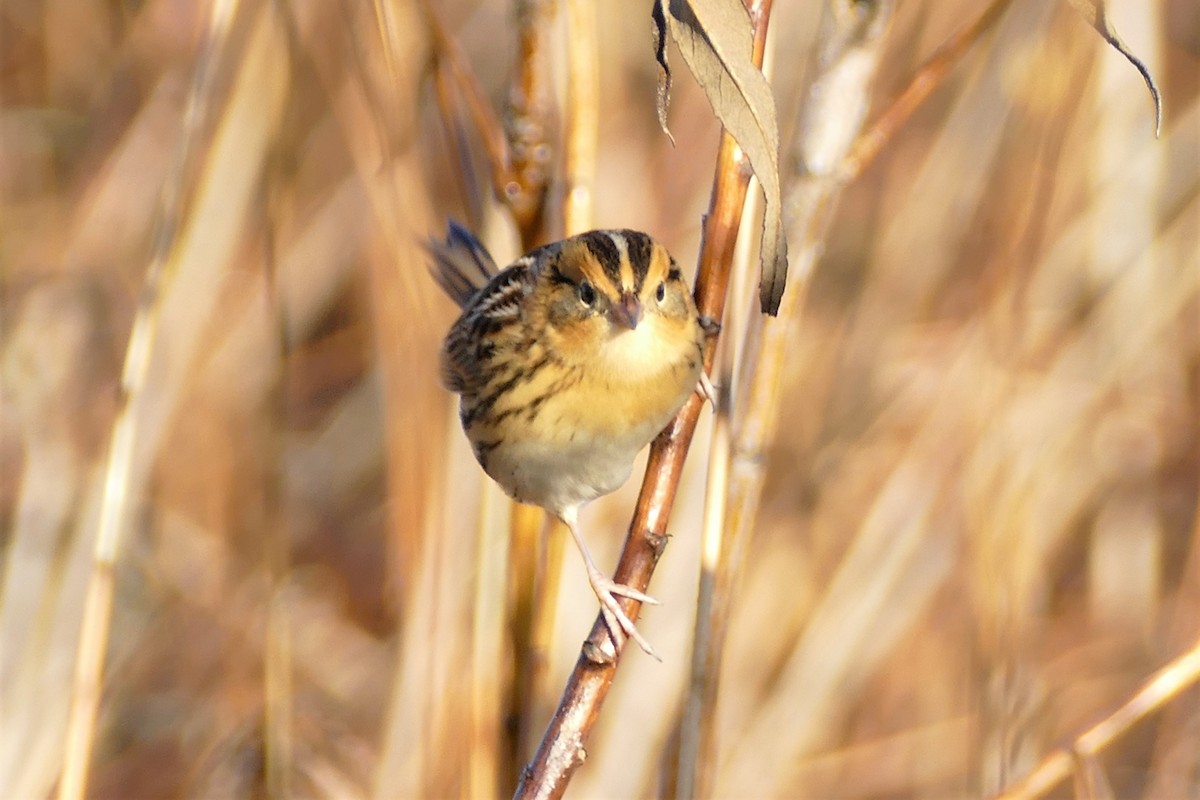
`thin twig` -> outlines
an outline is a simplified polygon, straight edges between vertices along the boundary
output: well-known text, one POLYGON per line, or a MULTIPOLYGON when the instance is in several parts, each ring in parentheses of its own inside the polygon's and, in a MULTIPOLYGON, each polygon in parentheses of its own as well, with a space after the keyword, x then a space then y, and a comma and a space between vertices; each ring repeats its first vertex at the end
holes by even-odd
POLYGON ((217 72, 238 6, 237 0, 222 0, 214 4, 184 116, 182 136, 169 174, 163 184, 160 219, 154 249, 126 351, 120 383, 122 406, 112 430, 105 467, 103 497, 94 546, 93 565, 86 594, 72 686, 72 693, 58 794, 59 800, 80 800, 86 793, 112 616, 116 555, 128 520, 132 495, 141 488, 133 484, 142 405, 152 349, 156 338, 168 261, 177 239, 183 203, 182 184, 195 144, 205 122, 217 72))
POLYGON ((1056 749, 1046 756, 1035 769, 999 796, 997 800, 1014 800, 1038 797, 1045 794, 1071 775, 1081 759, 1090 759, 1103 750, 1115 739, 1142 719, 1160 708, 1186 690, 1200 682, 1200 640, 1196 640, 1190 649, 1170 662, 1144 682, 1125 702, 1100 721, 1077 736, 1070 745, 1056 749))
POLYGON ((876 157, 883 147, 933 91, 942 84, 951 70, 961 61, 964 56, 995 23, 1011 4, 1013 0, 992 0, 975 21, 946 40, 922 65, 906 87, 887 109, 855 143, 853 149, 842 162, 841 177, 846 181, 853 179, 876 157))
MULTIPOLYGON (((612 682, 619 658, 602 616, 598 616, 533 760, 525 767, 514 796, 518 798, 560 798, 573 774, 585 759, 584 746, 612 682)), ((645 591, 667 541, 666 527, 685 460, 704 401, 695 393, 651 446, 646 473, 625 544, 614 577, 617 582, 645 591)), ((695 291, 698 310, 704 317, 716 321, 723 317, 733 252, 751 174, 748 161, 729 133, 721 137, 710 208, 705 220, 695 291)), ((767 30, 771 0, 755 0, 749 5, 759 67, 767 30)), ((705 352, 705 371, 710 371, 718 337, 715 333, 709 339, 705 352)), ((635 621, 641 604, 622 599, 623 609, 635 621)))
MULTIPOLYGON (((1200 625, 1200 608, 1196 607, 1195 599, 1200 595, 1200 497, 1196 497, 1192 514, 1193 528, 1189 538, 1188 555, 1183 560, 1184 568, 1167 639, 1172 645, 1181 646, 1183 642, 1188 641, 1200 625)), ((1185 703, 1177 703, 1165 711, 1163 720, 1157 727, 1155 747, 1150 762, 1151 783, 1146 796, 1164 796, 1171 771, 1167 766, 1170 761, 1174 743, 1186 740, 1194 711, 1185 703)), ((1193 749, 1187 749, 1193 771, 1200 753, 1193 749)))

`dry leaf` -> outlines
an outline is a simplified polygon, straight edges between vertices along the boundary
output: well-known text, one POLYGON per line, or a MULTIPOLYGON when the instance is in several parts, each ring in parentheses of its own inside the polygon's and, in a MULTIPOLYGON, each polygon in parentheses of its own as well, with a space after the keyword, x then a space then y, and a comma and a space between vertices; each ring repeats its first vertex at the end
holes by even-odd
POLYGON ((1143 62, 1131 52, 1108 22, 1103 0, 1067 0, 1080 14, 1109 44, 1126 58, 1138 71, 1142 76, 1152 97, 1155 108, 1155 133, 1156 137, 1161 133, 1162 110, 1161 97, 1157 86, 1149 70, 1143 62))
POLYGON ((659 87, 658 109, 660 124, 666 131, 666 110, 669 100, 670 74, 666 56, 666 34, 668 30, 719 119, 747 156, 764 193, 765 203, 761 252, 762 272, 760 295, 762 310, 773 315, 777 312, 786 281, 786 241, 783 227, 779 167, 779 137, 773 97, 769 83, 752 61, 753 43, 749 17, 740 0, 667 0, 657 0, 653 12, 656 34, 656 57, 661 69, 659 87))
POLYGON ((670 99, 671 77, 668 61, 667 50, 667 31, 662 2, 655 2, 652 7, 653 30, 655 39, 655 57, 660 69, 658 78, 657 101, 657 113, 660 127, 674 146, 675 140, 669 129, 667 122, 667 111, 670 99))

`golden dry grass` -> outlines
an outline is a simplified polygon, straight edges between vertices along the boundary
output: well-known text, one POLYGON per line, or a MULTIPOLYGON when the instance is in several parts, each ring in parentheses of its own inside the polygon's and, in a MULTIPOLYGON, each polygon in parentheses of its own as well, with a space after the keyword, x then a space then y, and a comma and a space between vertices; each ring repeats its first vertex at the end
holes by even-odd
MULTIPOLYGON (((420 242, 467 209, 427 72, 431 41, 413 4, 109 3, 45 0, 0 7, 0 375, 0 796, 48 797, 62 773, 81 619, 94 567, 114 425, 135 426, 119 485, 111 611, 88 788, 89 797, 243 796, 432 797, 509 793, 504 711, 516 675, 506 612, 507 506, 474 465, 436 375, 436 350, 454 312, 428 277, 420 242), (151 308, 149 354, 129 396, 118 390, 138 310, 151 308), (162 270, 153 299, 143 295, 154 263, 162 270)), ((992 795, 1118 706, 1155 670, 1197 643, 1200 620, 1200 15, 1187 0, 1109 3, 1113 23, 1159 78, 1167 109, 1160 141, 1141 79, 1063 4, 1017 3, 843 196, 788 349, 781 419, 765 457, 765 492, 737 588, 717 710, 715 797, 959 797, 992 795)), ((601 7, 595 225, 643 227, 663 240, 683 264, 695 263, 719 127, 680 64, 671 112, 674 149, 656 127, 649 22, 641 4, 601 7)), ((639 623, 666 663, 628 652, 570 795, 616 797, 653 795, 688 673, 710 424, 706 413, 677 500, 670 543, 650 590, 663 602, 639 623)), ((1196 689, 1170 693, 1165 710, 1129 727, 1097 759, 1116 797, 1179 797, 1200 792, 1200 706, 1196 689)), ((978 9, 964 1, 899 4, 871 100, 878 114, 925 56, 978 9)), ((545 668, 523 735, 535 741, 597 610, 575 556, 567 553, 545 668)), ((451 2, 438 11, 495 104, 502 104, 516 44, 508 4, 451 2)), ((777 3, 770 59, 785 129, 794 117, 817 26, 813 4, 777 3)), ((597 560, 612 565, 638 489, 635 481, 584 515, 597 560)), ((516 255, 512 230, 493 208, 486 228, 498 258, 516 255)), ((744 315, 756 298, 742 286, 730 312, 744 315)))

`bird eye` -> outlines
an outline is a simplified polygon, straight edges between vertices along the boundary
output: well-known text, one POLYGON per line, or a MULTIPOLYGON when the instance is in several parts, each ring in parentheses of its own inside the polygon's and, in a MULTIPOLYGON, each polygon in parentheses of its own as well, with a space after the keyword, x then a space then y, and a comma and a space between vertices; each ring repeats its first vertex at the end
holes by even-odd
POLYGON ((665 283, 661 282, 658 285, 656 292, 656 298, 657 302, 662 303, 665 299, 665 283))
POLYGON ((578 291, 580 300, 585 306, 590 307, 596 302, 596 294, 594 289, 588 281, 585 280, 580 283, 578 291))

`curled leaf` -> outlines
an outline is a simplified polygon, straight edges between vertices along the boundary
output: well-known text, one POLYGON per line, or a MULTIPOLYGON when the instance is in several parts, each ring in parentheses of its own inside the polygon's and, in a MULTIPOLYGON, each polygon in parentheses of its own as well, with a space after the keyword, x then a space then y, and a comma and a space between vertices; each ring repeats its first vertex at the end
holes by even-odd
POLYGON ((1103 0, 1068 0, 1076 10, 1101 36, 1104 40, 1121 54, 1138 70, 1146 84, 1154 103, 1155 111, 1155 133, 1156 137, 1161 133, 1162 105, 1159 90, 1147 66, 1136 56, 1132 53, 1108 21, 1103 0))
POLYGON ((653 30, 655 45, 655 58, 659 68, 656 103, 658 119, 660 127, 674 145, 674 140, 667 123, 667 112, 670 99, 671 77, 667 53, 667 26, 661 0, 654 2, 652 9, 653 30))
POLYGON ((660 68, 659 118, 665 129, 666 106, 669 99, 670 74, 666 62, 665 30, 669 30, 691 72, 704 91, 716 115, 747 157, 764 193, 764 228, 761 248, 762 272, 760 295, 762 310, 773 315, 777 312, 786 281, 787 249, 783 226, 779 164, 779 137, 774 100, 769 83, 753 61, 753 41, 749 15, 740 0, 656 0, 653 16, 657 32, 656 55, 660 68))

